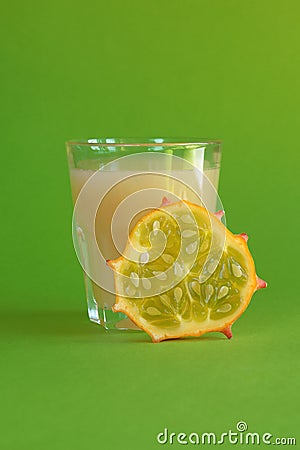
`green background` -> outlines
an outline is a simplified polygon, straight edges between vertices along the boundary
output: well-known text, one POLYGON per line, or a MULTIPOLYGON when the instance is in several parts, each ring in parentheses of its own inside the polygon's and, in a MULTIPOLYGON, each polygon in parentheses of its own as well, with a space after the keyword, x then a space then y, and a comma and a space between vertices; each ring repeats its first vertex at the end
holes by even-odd
POLYGON ((283 0, 159 0, 61 1, 41 2, 6 1, 1 13, 1 170, 1 358, 0 449, 11 450, 157 449, 156 436, 165 427, 174 432, 225 432, 241 420, 247 421, 250 431, 269 432, 276 436, 297 436, 299 420, 299 235, 299 151, 300 7, 298 1, 283 0), (268 289, 257 293, 247 311, 233 327, 234 338, 230 341, 217 334, 197 339, 174 341, 153 345, 144 333, 106 333, 87 319, 82 276, 71 242, 71 199, 64 143, 69 138, 104 136, 162 136, 194 136, 218 138, 224 140, 220 192, 227 214, 227 224, 233 232, 247 231, 259 274, 270 283, 268 289))

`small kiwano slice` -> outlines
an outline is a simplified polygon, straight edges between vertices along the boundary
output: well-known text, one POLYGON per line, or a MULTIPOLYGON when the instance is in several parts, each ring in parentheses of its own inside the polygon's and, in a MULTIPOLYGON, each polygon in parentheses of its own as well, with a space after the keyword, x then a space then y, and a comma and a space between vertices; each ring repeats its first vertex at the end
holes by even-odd
POLYGON ((112 309, 116 312, 123 312, 139 327, 148 333, 155 343, 163 340, 188 336, 199 336, 205 333, 216 331, 222 332, 228 339, 232 337, 231 326, 245 310, 256 290, 266 287, 266 283, 257 277, 253 260, 247 245, 247 234, 234 235, 220 222, 222 212, 212 214, 202 207, 185 201, 171 204, 164 202, 160 208, 145 215, 136 225, 130 235, 123 256, 107 262, 114 270, 116 293, 116 302, 112 309))

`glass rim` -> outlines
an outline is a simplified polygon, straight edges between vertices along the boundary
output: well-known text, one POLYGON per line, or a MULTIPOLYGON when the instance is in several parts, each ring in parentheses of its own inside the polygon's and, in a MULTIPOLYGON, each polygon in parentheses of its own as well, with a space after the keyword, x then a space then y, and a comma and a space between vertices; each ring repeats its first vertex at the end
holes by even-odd
POLYGON ((94 145, 98 145, 110 147, 116 147, 120 146, 124 147, 141 146, 161 146, 168 147, 194 145, 208 146, 209 145, 221 145, 223 141, 216 139, 194 138, 167 138, 163 137, 149 138, 136 138, 132 137, 124 138, 112 138, 105 137, 101 138, 77 139, 66 141, 66 146, 85 146, 89 147, 94 145))

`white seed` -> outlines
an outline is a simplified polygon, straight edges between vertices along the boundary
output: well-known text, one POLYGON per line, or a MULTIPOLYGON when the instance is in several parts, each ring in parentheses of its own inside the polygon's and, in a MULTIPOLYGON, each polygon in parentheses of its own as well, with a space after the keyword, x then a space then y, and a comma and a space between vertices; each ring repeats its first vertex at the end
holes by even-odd
POLYGON ((168 309, 170 306, 170 299, 167 294, 162 294, 161 296, 160 294, 160 299, 164 306, 166 306, 168 309))
POLYGON ((226 286, 222 286, 219 290, 218 295, 218 299, 220 299, 224 297, 228 294, 229 290, 230 289, 226 286))
POLYGON ((147 278, 142 278, 142 284, 144 288, 144 289, 148 290, 151 289, 151 281, 147 278))
POLYGON ((143 252, 140 256, 140 263, 142 264, 146 264, 149 260, 150 256, 148 252, 144 253, 143 252))
POLYGON ((201 275, 200 273, 199 279, 199 283, 201 284, 205 282, 207 278, 207 277, 206 275, 202 273, 201 275))
POLYGON ((180 277, 181 277, 183 273, 183 269, 182 268, 178 262, 175 262, 174 265, 174 272, 175 276, 180 277))
POLYGON ((225 262, 224 264, 222 264, 220 272, 220 278, 227 278, 229 277, 227 265, 225 262))
POLYGON ((238 278, 242 276, 242 271, 240 266, 236 264, 233 263, 231 264, 233 275, 238 278))
POLYGON ((130 297, 133 297, 135 295, 136 291, 136 290, 131 284, 127 286, 125 290, 127 295, 130 297))
POLYGON ((131 272, 130 277, 132 284, 136 287, 138 287, 139 283, 139 278, 137 273, 133 272, 131 272))
POLYGON ((174 297, 177 303, 178 302, 181 300, 183 293, 181 288, 177 286, 174 290, 174 297))
POLYGON ((154 316, 161 315, 161 313, 157 308, 153 307, 148 307, 147 309, 147 313, 152 316, 154 316))
POLYGON ((221 306, 221 307, 217 309, 217 312, 229 312, 231 309, 232 308, 230 304, 229 303, 225 303, 225 304, 221 306))
POLYGON ((154 276, 158 279, 162 281, 166 280, 167 278, 167 276, 165 272, 161 271, 153 271, 154 276))
POLYGON ((207 271, 212 274, 215 271, 217 263, 216 265, 216 261, 212 260, 213 261, 210 261, 207 267, 207 271))
POLYGON ((157 236, 160 229, 160 223, 157 219, 156 221, 154 221, 152 226, 153 230, 153 235, 156 237, 157 236))
POLYGON ((184 230, 182 233, 182 237, 185 238, 189 238, 196 235, 197 233, 196 231, 190 230, 184 230))
POLYGON ((175 261, 174 260, 173 256, 172 256, 168 254, 164 254, 163 253, 162 258, 167 264, 171 264, 175 261))
POLYGON ((191 286, 194 292, 198 295, 200 295, 200 286, 198 282, 194 281, 191 284, 191 286))
POLYGON ((192 217, 188 214, 186 215, 182 215, 181 218, 182 222, 187 224, 192 223, 194 223, 194 221, 192 217))
POLYGON ((214 289, 212 285, 210 284, 208 284, 205 289, 206 298, 205 299, 206 304, 210 299, 214 292, 214 289))
POLYGON ((192 254, 196 251, 197 247, 197 243, 198 244, 196 240, 195 242, 194 242, 190 244, 186 247, 186 253, 188 254, 192 254))

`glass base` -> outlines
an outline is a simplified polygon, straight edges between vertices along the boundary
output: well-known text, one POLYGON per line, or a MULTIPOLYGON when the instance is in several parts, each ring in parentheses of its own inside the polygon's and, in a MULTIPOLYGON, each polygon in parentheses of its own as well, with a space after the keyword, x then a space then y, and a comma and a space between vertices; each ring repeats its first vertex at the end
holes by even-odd
POLYGON ((103 309, 98 307, 97 310, 88 308, 88 312, 89 318, 92 322, 102 325, 106 330, 129 330, 142 331, 138 328, 132 322, 125 314, 121 313, 116 313, 111 310, 107 309, 103 309))
POLYGON ((136 330, 141 331, 126 315, 120 312, 115 313, 111 309, 107 308, 101 308, 98 303, 94 296, 95 292, 95 284, 94 289, 90 289, 93 283, 86 277, 87 296, 88 312, 89 319, 93 322, 103 326, 107 330, 136 330))

